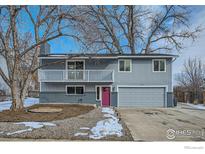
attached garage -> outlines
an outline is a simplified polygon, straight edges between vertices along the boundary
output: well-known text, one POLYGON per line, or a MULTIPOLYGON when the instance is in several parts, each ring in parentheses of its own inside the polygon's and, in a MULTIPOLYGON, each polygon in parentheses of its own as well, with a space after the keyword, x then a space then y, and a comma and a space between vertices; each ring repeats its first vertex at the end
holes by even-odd
POLYGON ((165 87, 138 87, 133 86, 129 87, 124 86, 120 87, 119 85, 118 90, 118 106, 121 107, 165 107, 166 98, 165 95, 166 95, 165 91, 165 87))

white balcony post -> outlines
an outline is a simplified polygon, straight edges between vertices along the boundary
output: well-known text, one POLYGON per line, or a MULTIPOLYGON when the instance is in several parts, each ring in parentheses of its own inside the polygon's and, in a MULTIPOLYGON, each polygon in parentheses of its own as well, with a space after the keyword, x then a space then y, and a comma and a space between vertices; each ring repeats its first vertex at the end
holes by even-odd
POLYGON ((88 80, 89 82, 89 78, 90 70, 88 70, 88 80))
POLYGON ((66 80, 68 80, 68 69, 66 68, 65 74, 66 72, 65 79, 66 80))

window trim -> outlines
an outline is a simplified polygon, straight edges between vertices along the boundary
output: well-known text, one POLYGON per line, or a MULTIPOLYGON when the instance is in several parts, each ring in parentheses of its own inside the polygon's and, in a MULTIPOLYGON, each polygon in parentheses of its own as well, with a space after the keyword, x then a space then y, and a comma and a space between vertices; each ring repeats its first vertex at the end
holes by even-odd
POLYGON ((132 59, 119 59, 118 62, 118 72, 124 73, 128 73, 132 72, 132 59), (120 71, 120 61, 124 61, 125 60, 129 60, 130 62, 130 71, 120 71))
POLYGON ((65 88, 66 95, 84 95, 85 93, 85 85, 66 85, 65 88), (68 94, 67 91, 67 87, 75 87, 75 93, 73 94, 68 94), (76 87, 83 87, 83 94, 76 94, 76 87))
POLYGON ((101 101, 102 99, 102 86, 99 86, 98 85, 95 87, 96 97, 96 101, 101 101), (99 99, 97 99, 97 88, 99 87, 99 99))
MULTIPOLYGON (((165 72, 166 72, 166 59, 152 59, 152 72, 160 73, 165 72), (157 62, 162 61, 164 61, 164 67, 165 65, 164 71, 160 71, 160 68, 159 71, 155 71, 154 68, 154 61, 159 61, 157 62)), ((160 67, 160 62, 159 64, 159 69, 160 67)))

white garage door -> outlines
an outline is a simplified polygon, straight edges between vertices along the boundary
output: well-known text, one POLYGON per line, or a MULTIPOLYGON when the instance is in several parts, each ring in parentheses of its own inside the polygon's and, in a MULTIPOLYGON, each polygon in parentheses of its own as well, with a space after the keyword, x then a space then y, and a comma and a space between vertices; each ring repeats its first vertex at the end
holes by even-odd
POLYGON ((119 87, 118 92, 118 106, 121 107, 164 107, 165 101, 165 88, 154 87, 119 87))

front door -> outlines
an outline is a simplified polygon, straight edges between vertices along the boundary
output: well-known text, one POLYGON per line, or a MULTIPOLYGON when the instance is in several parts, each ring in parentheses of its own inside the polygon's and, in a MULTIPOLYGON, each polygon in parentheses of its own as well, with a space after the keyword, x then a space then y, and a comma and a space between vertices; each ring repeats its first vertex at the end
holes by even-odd
POLYGON ((110 106, 110 87, 102 87, 102 106, 110 106))

